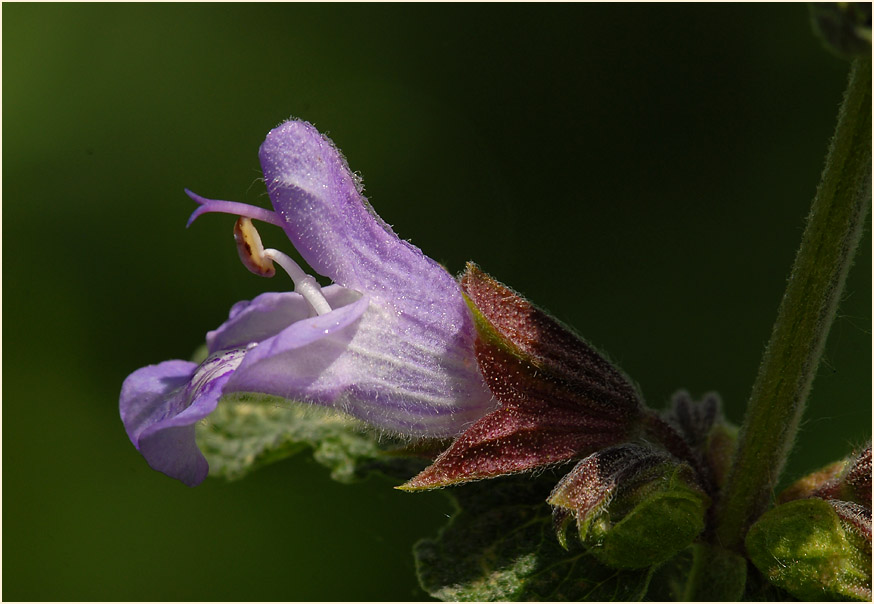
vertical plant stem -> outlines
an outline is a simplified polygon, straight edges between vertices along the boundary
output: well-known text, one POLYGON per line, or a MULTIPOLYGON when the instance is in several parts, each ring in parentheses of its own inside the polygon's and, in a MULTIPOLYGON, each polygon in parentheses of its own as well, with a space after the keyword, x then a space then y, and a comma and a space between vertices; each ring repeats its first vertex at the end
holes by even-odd
POLYGON ((730 551, 741 552, 747 528, 765 509, 793 444, 799 423, 861 234, 871 200, 871 58, 865 57, 854 60, 822 176, 769 341, 755 382, 738 442, 738 448, 716 514, 715 543, 730 551))

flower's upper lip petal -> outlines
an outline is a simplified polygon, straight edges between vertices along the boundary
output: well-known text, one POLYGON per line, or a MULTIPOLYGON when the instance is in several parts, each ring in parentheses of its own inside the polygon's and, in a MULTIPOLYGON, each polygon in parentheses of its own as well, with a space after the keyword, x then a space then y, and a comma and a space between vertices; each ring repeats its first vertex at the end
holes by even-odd
MULTIPOLYGON (((312 317, 314 313, 309 305, 301 295, 293 292, 271 293, 260 294, 249 302, 241 302, 232 307, 229 319, 217 329, 207 334, 207 343, 210 352, 247 345, 253 342, 260 342, 276 335, 295 322, 312 317)), ((360 293, 335 285, 331 285, 321 290, 331 307, 336 309, 348 304, 361 297, 360 293)))
POLYGON ((399 238, 383 220, 377 216, 361 192, 360 183, 337 148, 311 125, 300 121, 289 121, 272 130, 262 144, 259 154, 267 188, 275 211, 284 223, 284 229, 295 247, 312 268, 341 285, 372 293, 379 289, 396 287, 398 276, 433 271, 440 268, 417 248, 399 238))
POLYGON ((298 121, 289 121, 272 130, 260 148, 259 155, 266 184, 275 211, 286 224, 285 230, 295 247, 314 270, 341 284, 354 287, 358 284, 356 264, 362 249, 374 249, 396 237, 364 205, 356 180, 339 151, 310 124, 298 121))

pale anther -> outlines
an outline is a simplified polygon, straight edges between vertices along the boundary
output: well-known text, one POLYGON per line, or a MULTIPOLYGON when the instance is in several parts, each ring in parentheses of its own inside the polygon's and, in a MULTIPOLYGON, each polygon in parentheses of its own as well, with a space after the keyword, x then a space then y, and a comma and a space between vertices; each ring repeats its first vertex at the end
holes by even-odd
POLYGON ((271 260, 266 255, 258 232, 250 219, 240 216, 236 222, 234 228, 234 237, 240 258, 245 267, 254 274, 265 277, 274 277, 275 269, 271 260))
POLYGON ((315 278, 305 273, 295 261, 285 254, 275 249, 264 249, 258 232, 249 218, 239 217, 235 225, 234 236, 241 261, 250 271, 259 276, 272 277, 275 273, 274 262, 280 265, 290 276, 295 286, 294 291, 300 294, 310 305, 319 316, 331 312, 332 309, 322 293, 319 285, 315 278))

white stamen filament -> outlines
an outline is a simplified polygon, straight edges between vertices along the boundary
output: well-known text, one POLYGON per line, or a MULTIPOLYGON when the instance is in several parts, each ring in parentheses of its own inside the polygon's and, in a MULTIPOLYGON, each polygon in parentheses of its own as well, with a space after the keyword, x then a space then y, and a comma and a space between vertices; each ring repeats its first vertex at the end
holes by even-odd
POLYGON ((322 293, 320 287, 315 278, 305 273, 295 261, 285 254, 275 249, 265 249, 264 256, 277 263, 288 273, 295 285, 294 291, 300 294, 312 307, 318 315, 322 315, 332 311, 332 309, 322 293))
POLYGON ((273 262, 277 263, 288 273, 295 285, 294 291, 300 294, 310 305, 318 315, 326 314, 332 310, 315 278, 305 273, 297 263, 284 253, 274 249, 264 249, 259 234, 248 217, 240 217, 235 224, 234 235, 241 261, 250 271, 259 276, 272 277, 275 273, 273 262))

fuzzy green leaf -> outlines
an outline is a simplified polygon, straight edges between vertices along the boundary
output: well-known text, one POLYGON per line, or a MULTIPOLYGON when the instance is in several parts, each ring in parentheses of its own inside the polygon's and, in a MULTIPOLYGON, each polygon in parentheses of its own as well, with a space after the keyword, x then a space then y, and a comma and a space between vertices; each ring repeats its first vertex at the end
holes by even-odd
POLYGON ((561 548, 555 536, 550 508, 545 501, 556 478, 547 476, 541 479, 522 476, 502 478, 468 485, 447 491, 456 502, 457 512, 436 538, 419 541, 414 550, 420 582, 425 590, 433 596, 444 601, 552 601, 563 600, 620 601, 638 600, 645 596, 652 570, 620 571, 601 565, 578 544, 573 544, 569 552, 561 548))
POLYGON ((312 449, 315 460, 330 469, 332 478, 341 482, 350 482, 365 475, 372 470, 380 470, 392 476, 406 478, 421 470, 425 463, 402 454, 401 443, 369 430, 364 423, 327 407, 295 402, 280 398, 254 394, 236 394, 223 398, 215 411, 196 427, 197 443, 210 465, 210 475, 232 480, 241 478, 257 468, 283 459, 307 449, 312 449))

